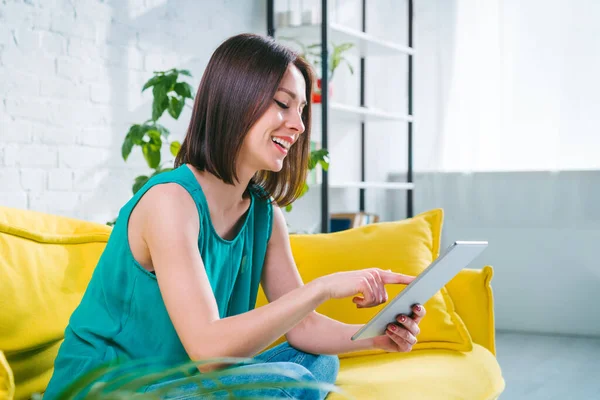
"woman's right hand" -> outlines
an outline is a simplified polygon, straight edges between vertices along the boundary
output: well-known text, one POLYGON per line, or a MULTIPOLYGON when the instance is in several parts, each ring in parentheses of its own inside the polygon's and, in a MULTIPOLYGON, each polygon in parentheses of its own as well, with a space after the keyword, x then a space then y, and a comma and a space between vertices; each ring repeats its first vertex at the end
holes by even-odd
POLYGON ((385 288, 385 284, 410 284, 416 277, 395 273, 390 270, 383 270, 376 268, 370 268, 361 270, 335 273, 318 278, 318 279, 325 289, 328 297, 338 299, 353 296, 353 302, 360 308, 372 307, 386 302, 388 298, 387 292, 385 288))

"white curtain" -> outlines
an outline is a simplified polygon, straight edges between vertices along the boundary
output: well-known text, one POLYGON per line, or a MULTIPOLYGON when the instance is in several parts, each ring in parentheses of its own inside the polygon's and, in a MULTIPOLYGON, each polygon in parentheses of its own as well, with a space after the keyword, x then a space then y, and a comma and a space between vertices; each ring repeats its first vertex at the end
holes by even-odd
POLYGON ((416 111, 418 115, 417 144, 425 144, 417 149, 416 168, 432 171, 543 171, 600 169, 600 45, 597 39, 600 35, 600 1, 581 0, 566 3, 558 0, 452 0, 433 2, 417 2, 419 15, 425 19, 417 22, 426 25, 421 31, 416 70, 418 81, 416 111), (434 61, 435 68, 426 67, 434 61))

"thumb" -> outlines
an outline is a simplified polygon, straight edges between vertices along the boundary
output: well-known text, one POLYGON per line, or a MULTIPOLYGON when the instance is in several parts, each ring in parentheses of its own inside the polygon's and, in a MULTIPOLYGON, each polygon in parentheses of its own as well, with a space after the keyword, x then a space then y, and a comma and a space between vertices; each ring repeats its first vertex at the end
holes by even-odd
POLYGON ((391 272, 393 271, 389 270, 380 272, 384 284, 410 284, 416 277, 412 276, 391 272))

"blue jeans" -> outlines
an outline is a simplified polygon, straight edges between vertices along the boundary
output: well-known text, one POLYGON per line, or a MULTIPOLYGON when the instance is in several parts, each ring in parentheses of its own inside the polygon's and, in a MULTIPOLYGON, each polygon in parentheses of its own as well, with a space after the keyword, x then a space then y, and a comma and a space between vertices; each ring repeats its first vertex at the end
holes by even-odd
MULTIPOLYGON (((316 382, 334 384, 339 370, 339 360, 337 356, 323 355, 315 355, 303 352, 292 347, 285 342, 254 357, 255 360, 262 361, 262 363, 238 366, 234 368, 241 374, 223 377, 218 380, 225 386, 249 383, 264 383, 273 382, 273 388, 258 389, 236 390, 235 395, 241 397, 264 398, 268 397, 290 399, 322 400, 327 396, 328 392, 316 389, 296 388, 283 388, 277 387, 277 382, 316 382), (264 368, 264 363, 284 369, 288 373, 297 377, 296 379, 277 374, 261 373, 252 373, 259 368, 264 368)), ((176 400, 210 398, 224 398, 229 395, 225 392, 216 392, 208 396, 194 393, 197 388, 196 384, 187 382, 162 399, 176 400)), ((169 381, 149 386, 145 392, 151 392, 167 384, 171 384, 177 381, 169 381)), ((207 383, 207 387, 214 386, 207 383)))

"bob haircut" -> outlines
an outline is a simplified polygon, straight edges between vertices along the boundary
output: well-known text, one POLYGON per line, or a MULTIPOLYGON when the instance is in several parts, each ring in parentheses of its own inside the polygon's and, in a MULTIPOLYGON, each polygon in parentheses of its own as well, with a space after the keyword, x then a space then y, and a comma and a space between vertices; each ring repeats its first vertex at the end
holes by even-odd
POLYGON ((313 71, 308 63, 291 50, 270 38, 252 34, 240 34, 225 41, 214 52, 202 77, 195 100, 191 120, 184 140, 175 161, 175 168, 187 162, 199 170, 210 172, 228 184, 237 183, 236 164, 241 147, 247 133, 272 104, 274 96, 289 65, 294 64, 305 78, 307 105, 303 108, 302 118, 305 129, 287 155, 280 172, 258 171, 250 183, 262 188, 258 193, 265 199, 272 197, 274 202, 283 207, 291 203, 301 195, 307 173, 311 127, 311 95, 313 84, 313 71))

